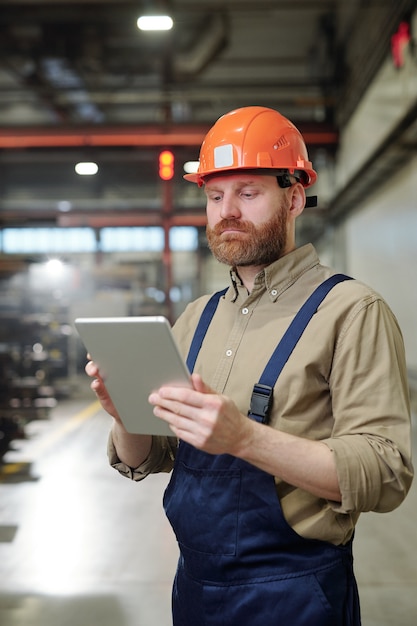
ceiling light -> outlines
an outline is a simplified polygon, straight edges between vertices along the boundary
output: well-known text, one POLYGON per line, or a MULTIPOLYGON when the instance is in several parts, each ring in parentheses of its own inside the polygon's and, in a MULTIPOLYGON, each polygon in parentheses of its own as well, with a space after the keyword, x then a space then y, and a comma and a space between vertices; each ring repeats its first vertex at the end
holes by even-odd
POLYGON ((61 274, 64 268, 64 264, 63 263, 60 259, 56 258, 50 258, 45 264, 46 269, 48 273, 48 274, 52 275, 57 276, 61 274))
POLYGON ((171 17, 167 15, 147 15, 139 17, 137 21, 137 25, 140 30, 147 31, 154 31, 171 30, 173 26, 173 21, 171 17))
POLYGON ((75 170, 78 175, 88 176, 95 175, 98 171, 98 165, 94 162, 80 162, 75 165, 75 170))
POLYGON ((58 201, 57 206, 58 211, 63 212, 68 212, 70 211, 72 207, 72 203, 70 201, 64 200, 60 200, 62 201, 58 201))

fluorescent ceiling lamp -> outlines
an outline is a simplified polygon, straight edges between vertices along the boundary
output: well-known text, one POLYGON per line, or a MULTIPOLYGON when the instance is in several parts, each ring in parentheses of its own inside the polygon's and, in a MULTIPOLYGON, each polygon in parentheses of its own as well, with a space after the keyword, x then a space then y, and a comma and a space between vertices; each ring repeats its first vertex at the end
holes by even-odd
POLYGON ((78 175, 88 176, 95 175, 98 171, 98 165, 94 162, 80 162, 75 165, 75 170, 78 175))
POLYGON ((64 269, 64 265, 63 263, 60 259, 56 258, 52 258, 47 261, 45 265, 47 270, 49 274, 57 276, 57 275, 61 274, 63 269, 64 269))
POLYGON ((58 201, 57 206, 57 207, 60 212, 68 212, 70 211, 72 207, 72 203, 70 201, 64 200, 58 201))
POLYGON ((139 17, 137 21, 137 25, 140 30, 147 31, 152 31, 171 30, 173 26, 173 21, 171 17, 167 15, 148 15, 139 17))

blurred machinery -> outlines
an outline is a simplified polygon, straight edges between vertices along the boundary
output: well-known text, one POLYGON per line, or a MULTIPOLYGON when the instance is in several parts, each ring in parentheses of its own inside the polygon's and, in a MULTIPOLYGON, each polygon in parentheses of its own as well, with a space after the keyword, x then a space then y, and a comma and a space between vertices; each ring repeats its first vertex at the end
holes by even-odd
POLYGON ((19 297, 7 281, 0 281, 0 461, 8 450, 13 439, 24 437, 26 423, 31 420, 48 417, 49 412, 56 404, 57 397, 65 392, 62 381, 67 379, 69 331, 65 311, 56 307, 51 311, 51 300, 43 299, 43 307, 37 304, 35 313, 29 306, 25 290, 20 290, 19 297))

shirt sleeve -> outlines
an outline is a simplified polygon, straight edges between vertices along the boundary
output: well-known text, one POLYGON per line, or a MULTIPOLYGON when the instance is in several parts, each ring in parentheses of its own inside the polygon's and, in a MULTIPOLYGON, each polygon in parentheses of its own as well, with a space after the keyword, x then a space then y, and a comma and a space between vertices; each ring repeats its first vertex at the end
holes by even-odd
POLYGON ((108 456, 110 465, 115 469, 123 476, 135 481, 141 481, 149 475, 154 473, 165 472, 170 472, 173 467, 175 457, 175 453, 178 443, 176 438, 153 436, 152 441, 151 450, 148 457, 141 465, 136 468, 132 468, 121 461, 118 456, 113 440, 111 431, 108 442, 108 456))
POLYGON ((332 436, 324 441, 334 453, 342 498, 341 504, 334 504, 333 509, 341 514, 368 511, 384 512, 394 510, 404 499, 410 487, 413 476, 410 429, 411 422, 408 383, 404 347, 401 333, 394 315, 384 301, 375 295, 361 301, 350 314, 340 334, 335 353, 330 382, 332 396, 334 427, 332 436))

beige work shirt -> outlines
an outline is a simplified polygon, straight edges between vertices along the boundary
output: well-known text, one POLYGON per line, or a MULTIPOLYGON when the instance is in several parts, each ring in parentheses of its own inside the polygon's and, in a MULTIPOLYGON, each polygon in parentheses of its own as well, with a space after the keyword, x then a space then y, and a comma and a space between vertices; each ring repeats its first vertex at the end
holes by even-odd
MULTIPOLYGON (((341 503, 327 501, 275 478, 284 517, 295 531, 305 537, 325 540, 337 544, 345 543, 351 537, 359 513, 370 510, 382 512, 394 509, 404 499, 412 481, 410 438, 410 409, 403 341, 395 316, 380 296, 361 282, 353 280, 336 285, 325 299, 310 322, 284 368, 275 386, 270 427, 302 437, 325 442, 334 453, 342 498, 341 503)), ((306 245, 283 257, 258 274, 250 295, 235 273, 231 273, 232 285, 220 301, 194 368, 213 389, 232 398, 242 413, 247 414, 252 391, 273 351, 297 312, 314 289, 334 272, 321 265, 313 246, 306 245)), ((109 455, 111 464, 123 474, 138 481, 149 474, 172 469, 177 440, 154 437, 150 457, 138 468, 133 469, 120 462, 110 440, 109 455)), ((173 328, 182 354, 187 354, 197 324, 209 296, 203 296, 188 306, 173 328)))

